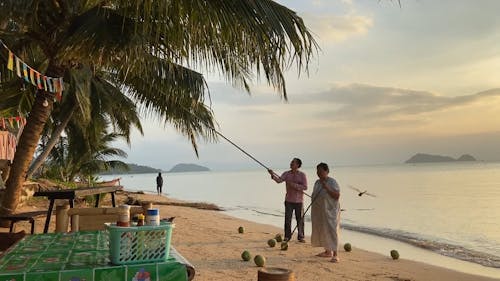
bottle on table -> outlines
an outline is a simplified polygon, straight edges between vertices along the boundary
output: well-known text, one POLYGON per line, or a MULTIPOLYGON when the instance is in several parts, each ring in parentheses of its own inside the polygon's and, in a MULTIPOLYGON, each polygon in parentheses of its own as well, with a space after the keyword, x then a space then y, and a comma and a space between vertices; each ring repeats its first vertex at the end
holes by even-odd
POLYGON ((153 226, 159 226, 160 224, 160 220, 159 209, 154 209, 148 209, 146 215, 146 225, 153 226))
POLYGON ((120 205, 119 208, 119 213, 118 220, 116 224, 118 226, 125 227, 129 227, 130 225, 130 206, 128 205, 120 205))
POLYGON ((137 217, 138 221, 137 219, 137 226, 144 226, 145 222, 145 216, 143 214, 139 214, 137 217))

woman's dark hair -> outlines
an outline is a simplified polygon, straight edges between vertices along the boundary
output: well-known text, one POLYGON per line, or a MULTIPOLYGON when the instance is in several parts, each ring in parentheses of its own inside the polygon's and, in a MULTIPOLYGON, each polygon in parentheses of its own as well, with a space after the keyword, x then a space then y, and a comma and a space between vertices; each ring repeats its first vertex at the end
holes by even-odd
POLYGON ((322 162, 317 165, 317 169, 320 169, 324 171, 329 172, 329 169, 328 164, 322 162))
POLYGON ((295 162, 297 163, 299 168, 301 167, 302 163, 301 159, 297 158, 293 158, 293 161, 297 161, 295 162))

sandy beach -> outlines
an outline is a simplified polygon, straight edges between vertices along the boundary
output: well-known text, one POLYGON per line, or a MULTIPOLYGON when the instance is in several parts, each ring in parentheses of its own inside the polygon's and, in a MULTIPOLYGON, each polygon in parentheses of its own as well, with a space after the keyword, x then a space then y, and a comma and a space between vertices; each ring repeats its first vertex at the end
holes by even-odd
MULTIPOLYGON (((221 212, 181 206, 163 205, 179 201, 153 195, 133 194, 137 200, 158 202, 162 218, 175 216, 175 227, 172 239, 172 245, 186 258, 193 264, 196 269, 195 280, 257 280, 258 268, 253 261, 245 262, 239 257, 244 250, 250 251, 252 255, 263 255, 267 259, 266 266, 292 269, 297 280, 413 280, 450 280, 465 281, 473 280, 482 281, 499 279, 471 275, 405 259, 393 260, 388 256, 369 252, 353 247, 352 252, 345 252, 342 248, 339 253, 340 263, 332 263, 326 258, 321 258, 314 256, 323 249, 311 247, 308 236, 306 244, 290 241, 288 251, 281 251, 279 247, 271 248, 267 245, 267 240, 282 232, 278 227, 246 221, 228 216, 221 212), (243 226, 246 231, 242 234, 238 233, 238 226, 243 226)), ((40 201, 36 204, 21 207, 19 211, 25 211, 43 208, 44 201, 40 201)), ((41 233, 43 229, 44 217, 36 220, 36 233, 41 233)), ((26 223, 22 222, 17 224, 16 231, 24 229, 28 232, 30 226, 26 223)), ((126 195, 122 195, 117 198, 121 201, 126 200, 126 195)), ((51 232, 56 226, 52 223, 51 232)), ((9 231, 2 227, 0 231, 9 231)), ((55 215, 51 221, 55 221, 55 215)))

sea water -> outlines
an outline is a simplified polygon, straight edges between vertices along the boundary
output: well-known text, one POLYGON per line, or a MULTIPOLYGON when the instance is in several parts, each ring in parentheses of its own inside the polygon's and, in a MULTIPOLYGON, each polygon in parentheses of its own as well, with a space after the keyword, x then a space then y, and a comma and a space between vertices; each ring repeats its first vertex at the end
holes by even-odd
MULTIPOLYGON (((341 242, 349 242, 355 246, 387 255, 391 249, 398 249, 402 257, 470 273, 500 278, 500 163, 469 162, 457 163, 380 165, 372 166, 341 166, 332 168, 330 174, 339 182, 341 189, 341 242), (377 197, 360 196, 350 186, 365 190, 377 197)), ((283 227, 285 185, 273 182, 265 169, 224 172, 219 171, 164 174, 164 192, 173 198, 214 203, 224 208, 229 215, 261 223, 283 227)), ((104 180, 121 176, 121 183, 126 189, 156 192, 155 174, 105 175, 104 180)), ((312 193, 312 186, 317 178, 314 167, 303 167, 308 179, 308 194, 312 193)), ((306 234, 310 234, 310 209, 306 216, 306 234)), ((304 210, 310 203, 310 198, 305 195, 304 210)))

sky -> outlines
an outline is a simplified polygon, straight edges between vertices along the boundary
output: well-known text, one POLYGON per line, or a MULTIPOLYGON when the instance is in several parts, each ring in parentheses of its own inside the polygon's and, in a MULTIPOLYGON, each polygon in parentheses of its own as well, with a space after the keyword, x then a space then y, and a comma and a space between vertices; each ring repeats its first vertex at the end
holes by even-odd
MULTIPOLYGON (((309 73, 299 75, 293 68, 286 72, 288 102, 284 101, 276 90, 270 88, 262 81, 253 81, 250 95, 229 85, 215 75, 206 74, 212 101, 211 106, 219 125, 218 131, 266 166, 272 168, 286 168, 293 157, 302 158, 304 167, 313 167, 321 161, 334 165, 362 165, 402 163, 418 152, 456 157, 469 153, 479 160, 500 161, 500 43, 500 1, 492 0, 473 1, 467 0, 401 0, 401 7, 396 0, 280 0, 279 3, 297 12, 314 35, 321 49, 309 65, 309 73)), ((263 167, 222 138, 216 143, 209 143, 199 140, 199 157, 197 158, 189 141, 169 126, 143 118, 144 135, 133 133, 131 146, 118 145, 128 153, 127 162, 168 170, 177 163, 194 163, 216 170, 254 169, 263 167)))

